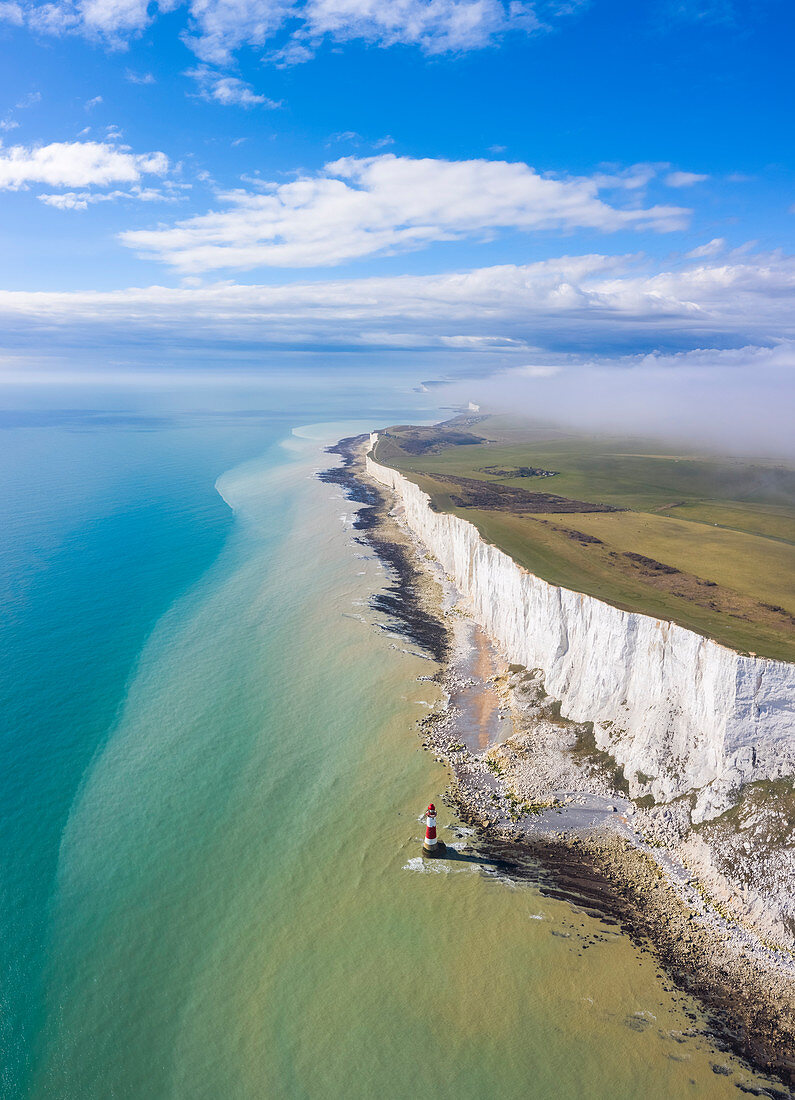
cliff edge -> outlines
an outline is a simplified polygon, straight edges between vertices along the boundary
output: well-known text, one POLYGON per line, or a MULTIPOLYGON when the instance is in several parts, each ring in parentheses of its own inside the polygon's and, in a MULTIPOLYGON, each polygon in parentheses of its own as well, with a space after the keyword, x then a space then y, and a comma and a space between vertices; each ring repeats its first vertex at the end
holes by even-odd
POLYGON ((621 610, 595 598, 549 584, 518 566, 509 556, 483 540, 475 527, 457 516, 433 511, 427 494, 400 473, 376 462, 371 453, 378 436, 373 434, 366 467, 371 476, 399 493, 408 525, 434 555, 469 604, 474 618, 499 642, 510 662, 543 670, 548 692, 561 701, 563 715, 577 722, 593 722, 595 742, 622 766, 633 799, 651 795, 656 802, 667 802, 695 792, 697 796, 690 816, 694 823, 711 820, 733 806, 743 784, 795 775, 795 664, 742 655, 673 623, 621 610))

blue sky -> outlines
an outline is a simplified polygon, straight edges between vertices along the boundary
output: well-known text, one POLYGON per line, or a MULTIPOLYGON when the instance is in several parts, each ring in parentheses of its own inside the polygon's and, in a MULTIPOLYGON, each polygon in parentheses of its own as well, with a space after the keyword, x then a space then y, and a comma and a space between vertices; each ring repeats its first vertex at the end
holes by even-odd
POLYGON ((793 335, 795 161, 791 56, 795 23, 790 4, 773 0, 584 0, 507 3, 497 0, 173 0, 160 6, 140 0, 0 0, 0 322, 0 364, 13 379, 96 368, 105 377, 142 370, 289 370, 318 358, 353 365, 361 351, 382 370, 412 377, 579 370, 592 366, 648 370, 650 361, 754 377, 771 362, 782 379, 793 335))

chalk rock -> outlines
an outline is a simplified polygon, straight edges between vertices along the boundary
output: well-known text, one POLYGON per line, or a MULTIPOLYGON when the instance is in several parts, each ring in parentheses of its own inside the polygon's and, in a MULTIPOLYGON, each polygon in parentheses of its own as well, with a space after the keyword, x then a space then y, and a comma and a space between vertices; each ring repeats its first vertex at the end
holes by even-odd
POLYGON ((714 780, 699 792, 694 809, 691 814, 691 820, 696 824, 716 818, 734 806, 739 799, 743 778, 742 773, 737 769, 730 769, 714 780))
POLYGON ((698 790, 696 820, 704 820, 728 807, 738 784, 795 774, 795 664, 744 656, 673 623, 621 610, 592 597, 550 584, 518 566, 509 556, 481 539, 476 527, 459 517, 431 510, 427 494, 397 472, 367 457, 369 475, 398 492, 407 525, 438 561, 467 602, 473 618, 502 645, 510 662, 543 671, 547 693, 561 703, 561 715, 576 722, 593 721, 596 745, 610 753, 623 768, 633 796, 648 793, 663 803, 698 790))

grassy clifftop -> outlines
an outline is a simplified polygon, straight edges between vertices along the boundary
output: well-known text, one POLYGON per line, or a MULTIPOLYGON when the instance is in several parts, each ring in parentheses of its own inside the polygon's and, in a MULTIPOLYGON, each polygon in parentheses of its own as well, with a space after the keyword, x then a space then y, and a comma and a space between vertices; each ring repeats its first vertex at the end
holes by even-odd
POLYGON ((428 492, 436 509, 456 513, 476 525, 484 538, 500 547, 520 564, 550 582, 587 593, 619 607, 669 619, 739 651, 795 661, 795 470, 772 463, 682 452, 656 442, 585 435, 491 416, 460 418, 437 427, 398 426, 381 434, 375 456, 379 462, 397 468, 428 492))

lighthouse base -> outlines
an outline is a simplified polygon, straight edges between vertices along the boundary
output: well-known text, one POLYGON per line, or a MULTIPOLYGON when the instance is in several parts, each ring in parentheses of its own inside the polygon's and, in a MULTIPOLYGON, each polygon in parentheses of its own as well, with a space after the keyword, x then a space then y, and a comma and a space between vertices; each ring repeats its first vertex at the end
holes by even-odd
POLYGON ((446 846, 443 841, 437 840, 436 844, 430 849, 423 844, 422 851, 422 856, 429 858, 436 858, 446 856, 446 846))

